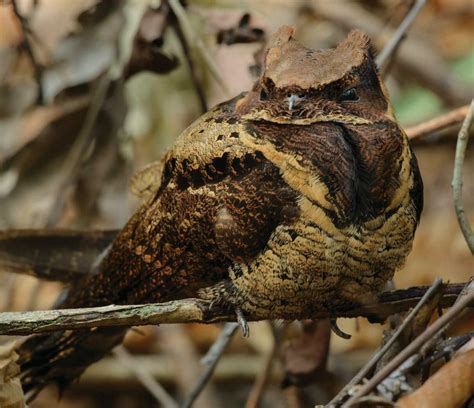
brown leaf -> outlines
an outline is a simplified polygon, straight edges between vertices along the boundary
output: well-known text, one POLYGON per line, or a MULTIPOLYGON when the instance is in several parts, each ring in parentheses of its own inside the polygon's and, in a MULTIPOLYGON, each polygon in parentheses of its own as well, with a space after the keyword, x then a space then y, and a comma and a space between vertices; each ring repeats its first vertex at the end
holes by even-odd
POLYGON ((242 17, 236 27, 232 27, 228 29, 220 30, 217 35, 217 42, 220 44, 230 45, 240 43, 249 43, 263 41, 265 37, 265 33, 263 29, 256 27, 251 27, 250 22, 251 17, 249 13, 245 13, 242 17))
POLYGON ((19 377, 20 370, 18 365, 16 363, 18 356, 14 350, 15 342, 0 345, 0 407, 5 408, 26 408, 25 400, 19 377))
POLYGON ((42 84, 45 100, 49 102, 53 101, 57 95, 69 88, 85 84, 95 79, 108 69, 114 60, 116 55, 117 38, 124 24, 124 17, 120 7, 116 7, 115 2, 103 2, 102 8, 94 8, 95 12, 101 14, 99 19, 90 18, 91 25, 87 25, 87 29, 75 32, 62 39, 52 51, 49 57, 51 62, 45 66, 42 75, 42 84))
POLYGON ((474 393, 474 348, 464 353, 463 353, 443 366, 416 391, 402 398, 397 402, 397 406, 401 408, 429 408, 433 407, 454 408, 461 407, 474 393))
POLYGON ((95 261, 111 242, 118 232, 114 230, 102 231, 54 230, 16 230, 0 231, 0 270, 21 273, 26 273, 43 279, 70 282, 81 278, 90 271, 95 261))
MULTIPOLYGON (((392 359, 397 354, 411 342, 415 338, 424 331, 429 323, 434 311, 435 311, 439 304, 445 285, 440 285, 435 293, 432 294, 431 299, 424 304, 413 319, 403 331, 399 337, 379 361, 376 372, 378 371, 392 359)), ((385 333, 385 338, 384 343, 389 340, 397 328, 385 333)), ((408 315, 408 311, 405 317, 408 315)))
POLYGON ((292 339, 288 345, 284 350, 285 374, 284 385, 301 384, 306 384, 313 381, 318 374, 325 369, 328 352, 331 329, 330 321, 327 319, 322 320, 309 320, 302 322, 302 329, 298 337, 292 339))
POLYGON ((144 15, 141 22, 140 27, 134 39, 133 49, 130 60, 125 70, 125 76, 127 77, 144 70, 154 72, 158 74, 165 74, 175 69, 179 64, 178 58, 173 54, 166 51, 163 46, 164 42, 164 33, 169 24, 169 14, 165 12, 150 9, 144 15))

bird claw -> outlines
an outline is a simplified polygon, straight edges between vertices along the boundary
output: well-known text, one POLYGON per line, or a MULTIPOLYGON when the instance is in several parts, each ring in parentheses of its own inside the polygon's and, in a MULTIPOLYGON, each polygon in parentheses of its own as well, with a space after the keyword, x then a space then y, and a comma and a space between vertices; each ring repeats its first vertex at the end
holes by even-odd
POLYGON ((248 323, 242 311, 239 307, 235 307, 235 311, 237 319, 237 321, 240 326, 244 337, 249 337, 249 328, 248 323))
POLYGON ((342 338, 347 340, 351 338, 352 336, 349 334, 348 334, 341 330, 337 324, 337 319, 331 319, 331 328, 334 333, 338 336, 342 338))

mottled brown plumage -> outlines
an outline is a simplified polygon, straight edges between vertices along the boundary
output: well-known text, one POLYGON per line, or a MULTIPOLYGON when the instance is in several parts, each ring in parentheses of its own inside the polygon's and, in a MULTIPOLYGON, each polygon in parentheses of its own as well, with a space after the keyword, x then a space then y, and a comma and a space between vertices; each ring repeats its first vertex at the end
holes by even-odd
MULTIPOLYGON (((306 48, 293 39, 293 28, 283 27, 272 39, 266 52, 263 74, 252 90, 216 107, 200 118, 183 133, 160 165, 151 165, 139 180, 138 189, 146 194, 147 200, 118 235, 102 261, 98 273, 70 291, 61 307, 98 306, 108 304, 157 302, 186 297, 200 297, 241 310, 245 315, 263 319, 279 318, 294 319, 309 318, 315 310, 328 310, 342 302, 362 302, 377 293, 403 263, 409 252, 422 207, 422 185, 415 158, 404 133, 395 120, 375 66, 369 40, 364 33, 353 31, 336 49, 317 51, 306 48)), ((123 329, 103 329, 33 337, 21 349, 25 390, 36 389, 51 381, 66 385, 123 338, 123 329)))

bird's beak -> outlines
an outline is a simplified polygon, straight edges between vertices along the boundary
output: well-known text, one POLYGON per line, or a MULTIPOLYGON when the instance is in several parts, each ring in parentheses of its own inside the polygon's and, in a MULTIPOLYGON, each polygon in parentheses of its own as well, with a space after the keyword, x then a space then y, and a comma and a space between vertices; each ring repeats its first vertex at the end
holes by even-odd
POLYGON ((302 101, 305 99, 295 94, 292 94, 287 98, 288 102, 288 107, 290 111, 295 107, 302 101))

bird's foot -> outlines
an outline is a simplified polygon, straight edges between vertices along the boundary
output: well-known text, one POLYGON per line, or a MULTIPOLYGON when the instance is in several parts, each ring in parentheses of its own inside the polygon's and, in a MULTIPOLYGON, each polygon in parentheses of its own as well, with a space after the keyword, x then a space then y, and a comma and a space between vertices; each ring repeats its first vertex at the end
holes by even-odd
POLYGON ((247 321, 240 307, 236 306, 234 309, 236 314, 238 324, 240 325, 242 332, 244 337, 249 337, 249 326, 247 321))
POLYGON ((201 299, 210 301, 210 310, 215 306, 223 307, 228 310, 233 310, 236 316, 237 321, 245 338, 249 336, 249 328, 248 323, 243 313, 242 309, 238 305, 242 304, 237 295, 236 289, 231 281, 227 280, 219 282, 218 284, 209 287, 203 288, 198 291, 200 300, 201 299))
POLYGON ((330 324, 331 322, 331 330, 338 336, 346 340, 351 338, 352 336, 349 334, 341 330, 337 324, 337 319, 333 318, 335 319, 331 319, 330 324))

